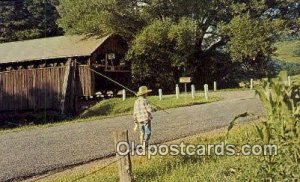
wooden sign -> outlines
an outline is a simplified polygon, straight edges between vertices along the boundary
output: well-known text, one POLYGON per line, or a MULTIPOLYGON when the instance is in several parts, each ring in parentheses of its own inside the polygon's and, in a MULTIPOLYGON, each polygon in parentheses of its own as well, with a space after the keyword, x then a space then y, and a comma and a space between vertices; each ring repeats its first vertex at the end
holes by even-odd
POLYGON ((116 58, 116 57, 115 53, 109 53, 107 56, 109 60, 112 60, 116 58))
POLYGON ((180 77, 180 78, 179 82, 182 83, 191 83, 191 77, 180 77))

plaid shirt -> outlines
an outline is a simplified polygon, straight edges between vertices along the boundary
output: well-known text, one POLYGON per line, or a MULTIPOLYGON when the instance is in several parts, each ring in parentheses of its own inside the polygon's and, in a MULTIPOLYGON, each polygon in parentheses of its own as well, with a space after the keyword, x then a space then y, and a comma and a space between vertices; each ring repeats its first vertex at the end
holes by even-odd
POLYGON ((147 100, 148 99, 142 98, 144 97, 140 97, 135 101, 134 108, 134 114, 133 112, 134 117, 134 121, 137 122, 146 122, 152 119, 152 114, 151 114, 155 109, 152 107, 150 105, 147 100))

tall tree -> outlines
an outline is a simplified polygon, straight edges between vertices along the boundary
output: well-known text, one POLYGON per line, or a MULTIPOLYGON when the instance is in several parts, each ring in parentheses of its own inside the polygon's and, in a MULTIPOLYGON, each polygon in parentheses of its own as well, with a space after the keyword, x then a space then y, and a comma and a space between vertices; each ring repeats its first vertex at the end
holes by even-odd
POLYGON ((90 0, 86 1, 78 0, 61 0, 60 5, 58 9, 62 18, 59 21, 60 26, 69 34, 78 34, 101 35, 113 33, 118 33, 126 38, 131 39, 135 36, 135 34, 143 28, 146 23, 140 16, 140 12, 138 8, 138 0, 90 0))
POLYGON ((174 70, 174 64, 171 60, 174 45, 173 44, 168 37, 168 35, 173 24, 171 21, 167 21, 163 22, 159 21, 154 21, 152 24, 143 29, 143 30, 136 38, 133 42, 132 48, 130 50, 126 58, 132 60, 132 65, 133 81, 136 86, 144 85, 148 85, 152 88, 156 88, 160 87, 166 92, 173 90, 173 85, 176 83, 174 78, 176 73, 174 70), (154 51, 157 54, 153 54, 154 51))
MULTIPOLYGON (((298 0, 290 0, 286 1, 276 0, 267 1, 263 0, 174 0, 170 1, 162 0, 89 0, 85 1, 77 0, 62 0, 60 7, 61 17, 60 23, 68 33, 81 33, 101 35, 115 32, 124 35, 131 43, 128 59, 133 61, 134 74, 138 75, 139 83, 144 83, 150 77, 139 76, 146 70, 153 73, 163 65, 171 66, 175 72, 192 76, 201 84, 217 78, 224 82, 229 78, 230 72, 236 72, 240 69, 260 67, 263 73, 267 68, 270 56, 274 51, 272 44, 279 32, 292 29, 296 30, 299 24, 299 4, 298 0), (168 24, 170 27, 162 26, 168 24), (167 64, 162 64, 162 60, 167 64)), ((170 77, 161 71, 156 73, 159 77, 163 76, 170 77)), ((175 79, 178 74, 172 73, 175 79)), ((163 79, 159 80, 165 83, 163 79)))
POLYGON ((5 42, 30 39, 58 35, 62 34, 62 30, 57 26, 56 21, 59 17, 55 7, 49 0, 15 0, 13 1, 0 1, 0 42, 5 42))
POLYGON ((29 19, 25 18, 28 16, 28 12, 24 6, 24 2, 20 1, 0 1, 0 42, 6 42, 15 40, 24 39, 32 32, 26 27, 30 26, 30 24, 29 19))

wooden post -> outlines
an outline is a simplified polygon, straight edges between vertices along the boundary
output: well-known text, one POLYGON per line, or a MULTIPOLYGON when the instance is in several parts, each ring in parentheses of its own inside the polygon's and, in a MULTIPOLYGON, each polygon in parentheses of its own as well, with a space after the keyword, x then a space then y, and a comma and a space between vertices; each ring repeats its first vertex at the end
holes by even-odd
POLYGON ((252 91, 253 87, 253 79, 251 79, 250 82, 250 88, 252 91))
POLYGON ((70 100, 70 104, 72 112, 73 112, 77 113, 76 112, 77 109, 75 108, 77 107, 76 104, 77 104, 76 97, 76 74, 77 64, 76 60, 74 61, 72 61, 71 66, 72 64, 71 71, 71 87, 70 100))
POLYGON ((195 87, 192 83, 191 87, 191 91, 192 97, 194 100, 195 96, 195 87))
POLYGON ((179 96, 180 92, 178 84, 176 84, 176 98, 179 99, 179 96))
POLYGON ((71 68, 71 59, 70 57, 67 61, 67 63, 65 69, 64 80, 62 88, 62 92, 61 105, 61 114, 64 114, 65 112, 66 98, 67 90, 69 79, 70 72, 71 68))
POLYGON ((205 99, 208 100, 208 85, 206 83, 204 86, 205 99))
POLYGON ((122 91, 122 96, 124 102, 126 99, 126 90, 124 88, 122 91))
MULTIPOLYGON (((118 165, 119 171, 120 182, 132 182, 132 167, 130 155, 130 151, 126 156, 121 156, 116 152, 116 156, 118 161, 118 165)), ((115 132, 114 133, 114 138, 115 148, 117 146, 119 142, 126 142, 129 146, 128 134, 128 130, 123 131, 115 132)), ((125 148, 120 147, 123 153, 123 150, 125 148)), ((117 148, 116 149, 117 152, 117 148)))
POLYGON ((159 94, 159 99, 161 102, 162 98, 162 89, 160 89, 158 90, 159 94))
POLYGON ((214 92, 218 91, 217 90, 217 83, 218 82, 214 81, 214 92))
POLYGON ((288 76, 288 86, 291 87, 291 76, 288 76))

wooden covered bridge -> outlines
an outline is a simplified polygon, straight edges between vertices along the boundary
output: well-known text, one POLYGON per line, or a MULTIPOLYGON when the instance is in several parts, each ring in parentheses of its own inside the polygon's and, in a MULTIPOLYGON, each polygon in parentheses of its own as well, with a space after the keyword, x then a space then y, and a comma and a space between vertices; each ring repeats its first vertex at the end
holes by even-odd
POLYGON ((0 44, 0 112, 15 111, 34 111, 47 109, 50 110, 57 110, 63 112, 76 112, 80 101, 79 98, 86 96, 94 96, 97 91, 104 93, 109 90, 118 89, 102 78, 95 75, 91 68, 107 75, 121 82, 127 82, 130 78, 130 65, 124 61, 124 56, 128 49, 126 41, 116 33, 102 38, 79 36, 63 36, 14 42, 0 44))

